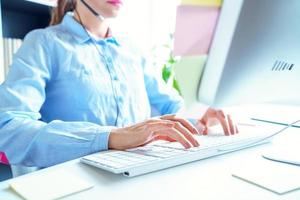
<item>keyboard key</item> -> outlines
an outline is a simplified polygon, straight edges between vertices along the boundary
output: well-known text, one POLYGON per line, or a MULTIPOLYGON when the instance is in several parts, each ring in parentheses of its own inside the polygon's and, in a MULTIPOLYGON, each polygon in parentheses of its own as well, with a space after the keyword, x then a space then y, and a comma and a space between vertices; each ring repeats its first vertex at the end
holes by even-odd
POLYGON ((180 150, 166 148, 158 146, 152 146, 152 145, 150 146, 140 147, 132 149, 126 150, 129 152, 131 152, 143 156, 141 157, 145 157, 167 158, 172 157, 177 155, 185 153, 184 151, 180 150))

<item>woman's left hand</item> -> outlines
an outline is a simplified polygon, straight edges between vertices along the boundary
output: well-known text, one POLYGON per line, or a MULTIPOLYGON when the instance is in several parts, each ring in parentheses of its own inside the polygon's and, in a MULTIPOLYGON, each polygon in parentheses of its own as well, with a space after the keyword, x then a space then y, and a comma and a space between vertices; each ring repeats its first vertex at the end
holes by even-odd
POLYGON ((198 132, 204 135, 207 135, 209 126, 220 124, 222 127, 225 135, 233 135, 238 133, 239 132, 237 127, 233 121, 230 115, 225 113, 224 112, 223 110, 219 110, 211 108, 208 108, 207 110, 201 119, 198 120, 196 125, 198 132))

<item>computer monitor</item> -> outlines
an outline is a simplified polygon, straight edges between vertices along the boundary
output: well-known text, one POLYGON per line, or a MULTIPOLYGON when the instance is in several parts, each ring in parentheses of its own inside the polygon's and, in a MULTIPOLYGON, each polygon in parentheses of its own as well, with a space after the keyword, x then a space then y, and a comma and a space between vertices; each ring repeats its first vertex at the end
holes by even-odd
POLYGON ((258 104, 263 103, 300 105, 300 0, 224 0, 218 24, 203 74, 201 78, 198 94, 199 101, 215 107, 220 107, 244 104, 258 104))

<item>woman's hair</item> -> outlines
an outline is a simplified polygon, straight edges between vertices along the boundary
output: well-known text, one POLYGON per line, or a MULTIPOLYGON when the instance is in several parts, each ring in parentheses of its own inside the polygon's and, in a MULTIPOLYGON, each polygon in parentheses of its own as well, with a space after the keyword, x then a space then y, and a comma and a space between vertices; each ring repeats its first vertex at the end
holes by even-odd
POLYGON ((59 24, 62 20, 64 16, 68 11, 72 11, 75 10, 76 6, 76 0, 57 0, 57 5, 56 7, 52 9, 51 18, 51 20, 49 25, 54 25, 59 24))

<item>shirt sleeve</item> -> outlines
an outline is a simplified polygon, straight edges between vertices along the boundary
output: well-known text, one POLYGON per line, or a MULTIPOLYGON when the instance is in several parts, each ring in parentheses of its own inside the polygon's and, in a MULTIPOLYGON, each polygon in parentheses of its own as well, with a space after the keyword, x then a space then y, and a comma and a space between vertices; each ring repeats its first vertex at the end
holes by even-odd
POLYGON ((163 115, 166 114, 173 114, 184 108, 184 102, 182 98, 175 89, 172 88, 167 85, 163 80, 160 74, 157 73, 154 68, 149 65, 145 58, 142 58, 142 65, 144 69, 144 78, 147 92, 148 96, 151 106, 161 114, 163 115))
POLYGON ((50 40, 46 40, 46 36, 41 29, 28 34, 25 39, 22 46, 14 57, 7 79, 0 87, 0 152, 5 152, 10 164, 41 167, 46 167, 99 151, 108 149, 108 140, 110 131, 115 127, 105 126, 101 126, 87 122, 66 122, 57 120, 47 123, 40 121, 41 117, 40 111, 45 99, 45 88, 48 82, 51 81, 51 64, 49 47, 47 44, 50 40))

